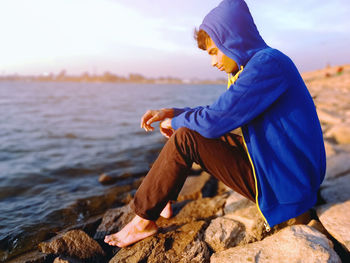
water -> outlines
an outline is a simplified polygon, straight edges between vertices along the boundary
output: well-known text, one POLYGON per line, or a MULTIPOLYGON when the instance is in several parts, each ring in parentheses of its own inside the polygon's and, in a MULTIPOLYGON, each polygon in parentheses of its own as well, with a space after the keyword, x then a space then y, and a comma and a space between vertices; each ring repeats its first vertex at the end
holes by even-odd
POLYGON ((140 175, 146 173, 150 163, 154 160, 165 141, 159 132, 147 133, 140 127, 140 118, 147 109, 156 109, 164 107, 177 107, 194 106, 210 104, 226 88, 222 85, 168 85, 93 83, 43 83, 21 82, 0 82, 0 262, 34 247, 42 240, 46 239, 68 226, 83 222, 93 215, 99 213, 118 202, 124 192, 132 191, 132 182, 140 175), (116 176, 128 173, 135 176, 110 186, 102 186, 97 179, 102 172, 110 173, 116 176))

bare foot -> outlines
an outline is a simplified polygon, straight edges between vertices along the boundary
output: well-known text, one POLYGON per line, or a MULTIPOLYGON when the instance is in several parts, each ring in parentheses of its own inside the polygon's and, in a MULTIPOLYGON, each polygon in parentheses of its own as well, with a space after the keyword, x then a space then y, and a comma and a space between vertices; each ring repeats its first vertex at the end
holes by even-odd
POLYGON ((154 221, 147 220, 140 217, 136 215, 131 222, 128 223, 123 229, 116 233, 105 237, 104 242, 105 242, 112 246, 125 247, 130 245, 155 234, 157 232, 158 228, 154 221))
POLYGON ((172 217, 173 213, 170 201, 169 201, 165 207, 160 214, 160 216, 162 216, 164 218, 168 219, 172 217))

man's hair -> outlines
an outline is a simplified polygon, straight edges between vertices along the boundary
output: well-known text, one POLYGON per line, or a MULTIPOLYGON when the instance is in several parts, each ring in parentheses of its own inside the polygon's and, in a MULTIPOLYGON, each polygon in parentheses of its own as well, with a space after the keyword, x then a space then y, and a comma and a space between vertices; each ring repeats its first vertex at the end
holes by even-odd
POLYGON ((194 33, 194 37, 197 42, 198 47, 201 49, 206 50, 207 48, 207 44, 210 39, 210 36, 203 30, 202 29, 198 30, 195 27, 194 33))

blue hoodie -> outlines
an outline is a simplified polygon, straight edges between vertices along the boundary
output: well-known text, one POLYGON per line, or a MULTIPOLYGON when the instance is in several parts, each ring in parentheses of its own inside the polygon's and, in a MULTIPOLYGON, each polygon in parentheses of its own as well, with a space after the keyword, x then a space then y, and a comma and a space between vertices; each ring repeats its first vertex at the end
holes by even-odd
POLYGON ((313 206, 317 200, 317 192, 325 175, 326 162, 324 145, 322 132, 313 101, 297 69, 291 59, 279 51, 268 46, 261 37, 255 25, 246 3, 242 0, 224 0, 205 17, 200 28, 207 32, 219 49, 227 56, 233 59, 243 69, 238 78, 212 105, 193 108, 175 109, 175 116, 172 120, 172 128, 186 127, 195 131, 208 138, 217 138, 241 126, 244 139, 251 162, 256 184, 256 198, 257 206, 268 226, 273 226, 303 213, 313 206))

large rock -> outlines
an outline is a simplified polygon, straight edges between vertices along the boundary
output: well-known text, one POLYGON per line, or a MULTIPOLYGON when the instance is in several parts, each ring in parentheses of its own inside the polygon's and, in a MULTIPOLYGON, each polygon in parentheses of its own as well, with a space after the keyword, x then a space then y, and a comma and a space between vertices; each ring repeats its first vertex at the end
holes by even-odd
POLYGON ((171 262, 180 262, 187 263, 194 262, 203 263, 208 261, 209 257, 209 251, 205 243, 201 241, 202 231, 206 224, 204 221, 198 221, 183 225, 183 226, 170 231, 157 234, 156 235, 145 239, 129 247, 121 249, 110 261, 110 263, 135 263, 139 262, 156 263, 160 262, 164 263, 171 262))
POLYGON ((323 225, 332 236, 336 239, 346 248, 349 253, 350 249, 350 200, 342 203, 340 203, 323 205, 323 206, 317 208, 317 212, 319 219, 323 225))
POLYGON ((265 236, 266 236, 266 232, 263 219, 259 212, 255 203, 244 197, 236 192, 232 192, 226 201, 224 209, 224 217, 240 222, 243 226, 244 232, 244 239, 240 240, 240 244, 244 244, 260 240, 265 236))
POLYGON ((187 202, 181 209, 174 217, 169 219, 165 219, 161 217, 157 220, 157 224, 161 227, 167 227, 173 225, 182 225, 194 221, 201 220, 205 220, 207 221, 219 216, 223 215, 223 208, 227 197, 224 195, 220 195, 213 198, 203 198, 196 200, 187 202))
POLYGON ((341 115, 325 109, 322 109, 318 108, 317 111, 318 116, 321 123, 332 124, 340 124, 343 120, 343 116, 341 116, 341 115))
POLYGON ((288 227, 273 235, 264 239, 264 240, 249 244, 232 248, 221 252, 215 253, 211 256, 210 263, 227 263, 236 262, 234 263, 246 262, 253 263, 251 262, 267 263, 274 262, 297 263, 315 263, 313 262, 342 263, 339 257, 333 249, 332 242, 329 240, 322 234, 316 230, 310 227, 302 225, 298 225, 288 227))
POLYGON ((331 180, 335 178, 343 175, 350 172, 350 153, 344 152, 332 156, 327 159, 326 178, 326 180, 331 180))
POLYGON ((321 192, 321 197, 328 203, 334 203, 343 202, 349 200, 350 200, 350 172, 349 174, 337 178, 330 181, 327 181, 322 184, 320 194, 321 192))
POLYGON ((202 198, 202 191, 205 185, 209 180, 211 176, 211 175, 205 172, 203 172, 198 176, 188 176, 183 187, 180 192, 178 197, 178 201, 181 201, 191 199, 195 199, 202 198))
POLYGON ((334 148, 333 144, 332 144, 329 142, 325 141, 324 144, 327 158, 328 158, 336 154, 336 152, 334 148))
POLYGON ((80 230, 71 230, 71 231, 55 237, 50 241, 40 243, 39 248, 43 253, 50 254, 63 255, 79 259, 86 260, 92 260, 104 256, 105 254, 99 244, 84 232, 80 230))
POLYGON ((129 204, 122 207, 117 208, 113 209, 109 209, 104 215, 101 223, 97 229, 94 238, 97 239, 104 239, 105 235, 110 234, 117 232, 123 228, 126 224, 130 222, 135 215, 129 204))
POLYGON ((244 237, 244 226, 240 223, 231 219, 226 218, 222 217, 219 217, 213 220, 212 220, 209 226, 206 230, 204 235, 204 239, 207 244, 216 252, 222 251, 226 249, 234 246, 238 244, 244 237))
POLYGON ((342 124, 334 125, 332 128, 326 132, 325 136, 330 137, 332 137, 336 140, 338 144, 349 144, 350 142, 350 123, 340 123, 342 124))
POLYGON ((53 260, 54 256, 45 254, 38 251, 33 251, 20 256, 8 261, 5 262, 10 263, 41 263, 50 262, 53 260))

